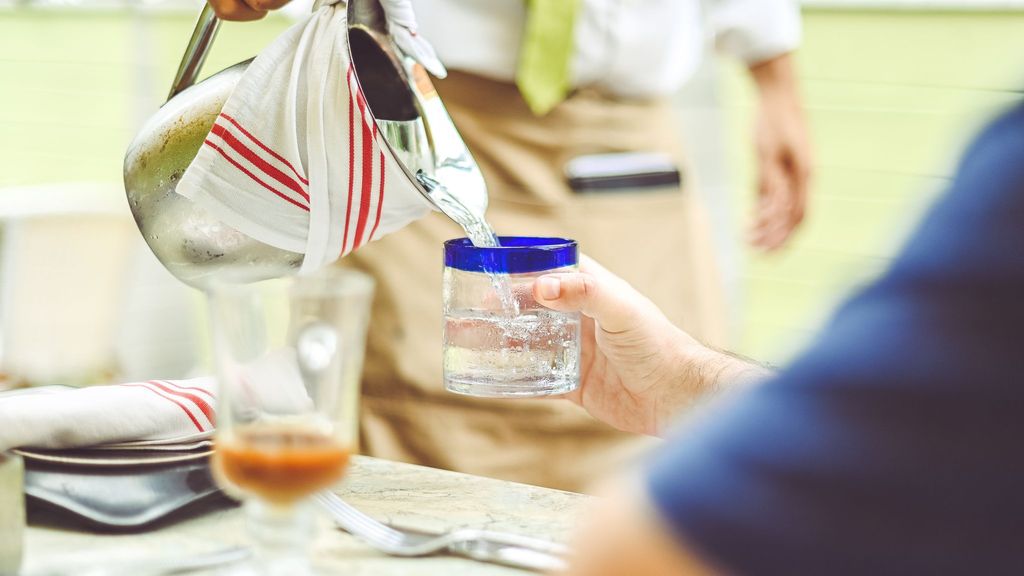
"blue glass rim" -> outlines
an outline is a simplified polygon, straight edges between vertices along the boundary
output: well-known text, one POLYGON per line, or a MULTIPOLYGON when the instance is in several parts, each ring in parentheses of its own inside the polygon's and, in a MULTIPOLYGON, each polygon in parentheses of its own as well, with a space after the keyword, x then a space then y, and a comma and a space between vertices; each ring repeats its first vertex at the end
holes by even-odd
POLYGON ((446 241, 444 246, 445 266, 465 271, 476 272, 488 272, 512 274, 538 272, 578 265, 578 246, 576 240, 554 237, 500 236, 499 240, 501 247, 475 247, 468 238, 459 238, 446 241))

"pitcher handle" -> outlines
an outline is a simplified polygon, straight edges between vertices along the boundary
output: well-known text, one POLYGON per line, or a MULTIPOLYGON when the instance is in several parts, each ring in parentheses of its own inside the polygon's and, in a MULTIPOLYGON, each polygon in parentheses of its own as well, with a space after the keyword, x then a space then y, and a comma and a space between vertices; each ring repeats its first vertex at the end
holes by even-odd
POLYGON ((195 83, 201 70, 220 25, 220 21, 209 3, 204 3, 204 7, 201 12, 180 64, 174 81, 168 96, 168 100, 195 83))

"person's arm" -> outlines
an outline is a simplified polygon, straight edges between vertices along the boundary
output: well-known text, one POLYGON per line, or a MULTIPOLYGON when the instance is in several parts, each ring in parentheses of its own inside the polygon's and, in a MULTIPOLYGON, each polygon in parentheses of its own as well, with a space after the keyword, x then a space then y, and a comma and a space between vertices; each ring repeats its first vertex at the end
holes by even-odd
MULTIPOLYGON (((579 273, 545 274, 534 283, 533 296, 540 303, 555 310, 580 312, 583 316, 583 334, 580 388, 566 396, 600 420, 627 431, 656 435, 664 434, 686 409, 703 400, 766 378, 771 372, 760 364, 704 346, 669 322, 655 305, 624 281, 585 256, 579 273)), ((708 576, 720 573, 672 531, 659 516, 639 478, 632 478, 607 488, 574 540, 574 554, 568 576, 708 576)))
POLYGON ((704 4, 708 12, 707 20, 715 39, 716 49, 745 63, 756 86, 758 102, 754 139, 757 164, 757 188, 758 200, 750 237, 752 244, 767 251, 777 249, 787 241, 804 218, 808 198, 807 191, 811 170, 811 150, 799 92, 799 83, 794 70, 794 52, 801 42, 801 27, 799 7, 797 0, 707 0, 704 4))
POLYGON ((757 87, 758 107, 755 134, 758 180, 757 188, 758 204, 750 240, 755 246, 768 250, 774 250, 786 243, 804 218, 808 199, 808 187, 811 174, 811 156, 808 132, 802 106, 792 52, 750 65, 750 73, 757 87))
POLYGON ((556 310, 581 312, 583 316, 583 334, 580 387, 566 397, 584 408, 593 416, 622 430, 653 435, 662 435, 677 418, 691 406, 724 390, 735 388, 762 378, 769 372, 761 365, 704 346, 667 320, 656 306, 627 283, 588 258, 583 258, 581 272, 545 275, 534 283, 534 298, 543 305, 556 310))

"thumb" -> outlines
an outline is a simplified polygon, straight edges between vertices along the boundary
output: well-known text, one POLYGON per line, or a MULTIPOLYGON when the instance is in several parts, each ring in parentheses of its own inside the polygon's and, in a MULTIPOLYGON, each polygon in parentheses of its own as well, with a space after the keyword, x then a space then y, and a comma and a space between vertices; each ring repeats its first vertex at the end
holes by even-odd
POLYGON ((641 312, 643 300, 640 295, 629 290, 621 290, 607 280, 585 273, 559 273, 541 276, 534 282, 533 293, 535 300, 546 307, 562 312, 579 312, 595 320, 605 332, 617 333, 634 329, 643 316, 641 312))

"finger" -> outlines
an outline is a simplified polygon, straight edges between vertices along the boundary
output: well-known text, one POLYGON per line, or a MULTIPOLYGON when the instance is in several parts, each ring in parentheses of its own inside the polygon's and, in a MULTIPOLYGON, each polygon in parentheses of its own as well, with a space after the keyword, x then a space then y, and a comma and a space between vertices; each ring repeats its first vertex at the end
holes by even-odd
POLYGON ((756 232, 756 246, 761 249, 767 251, 771 251, 778 247, 780 238, 785 236, 790 219, 789 214, 789 208, 785 203, 775 201, 762 212, 762 220, 756 232))
POLYGON ((554 310, 570 312, 580 312, 596 321, 604 331, 614 333, 624 332, 636 328, 643 304, 641 296, 631 289, 627 290, 587 273, 563 273, 543 275, 534 282, 534 298, 541 304, 554 310))
POLYGON ((581 320, 581 350, 579 362, 580 372, 580 385, 573 390, 566 393, 542 397, 547 399, 567 400, 583 407, 583 393, 594 366, 596 349, 596 329, 594 320, 584 315, 581 320))
POLYGON ((783 214, 779 219, 778 222, 770 226, 760 235, 758 247, 766 252, 773 252, 783 247, 791 233, 792 229, 789 225, 788 215, 783 214))
POLYGON ((780 185, 784 179, 784 173, 779 161, 773 156, 761 158, 758 167, 758 178, 757 185, 758 201, 757 210, 762 211, 769 209, 774 209, 781 204, 783 197, 780 193, 780 185))
POLYGON ((209 0, 209 4, 213 9, 218 18, 228 21, 249 21, 258 20, 264 17, 267 11, 254 9, 242 0, 209 0))
POLYGON ((566 394, 562 397, 578 405, 583 406, 583 392, 585 387, 585 383, 590 379, 594 369, 597 350, 596 327, 595 322, 591 317, 583 316, 581 320, 581 349, 579 362, 580 372, 580 386, 566 394))
POLYGON ((810 161, 807 151, 794 152, 789 163, 790 173, 790 178, 793 188, 793 205, 791 218, 795 227, 805 220, 811 175, 810 161))
POLYGON ((751 226, 751 232, 756 237, 761 237, 773 224, 777 217, 779 210, 778 204, 773 196, 767 195, 762 195, 756 207, 751 226))
POLYGON ((756 247, 762 248, 776 225, 783 210, 774 199, 766 198, 760 202, 754 215, 754 220, 751 224, 750 235, 750 243, 756 247))
POLYGON ((790 213, 789 208, 778 210, 771 220, 760 232, 758 240, 758 247, 769 252, 776 250, 784 245, 792 230, 792 223, 790 217, 790 213))
POLYGON ((777 238, 780 233, 780 229, 789 226, 791 208, 786 190, 785 177, 779 164, 775 162, 764 162, 760 170, 759 191, 759 201, 751 233, 751 243, 756 247, 767 250, 777 247, 777 238))
POLYGON ((781 179, 779 183, 778 195, 784 199, 783 208, 777 216, 775 223, 766 230, 762 240, 764 249, 775 250, 782 247, 789 241, 804 218, 807 195, 807 189, 809 174, 809 170, 806 165, 806 159, 798 157, 795 150, 789 150, 784 160, 780 165, 781 179))

